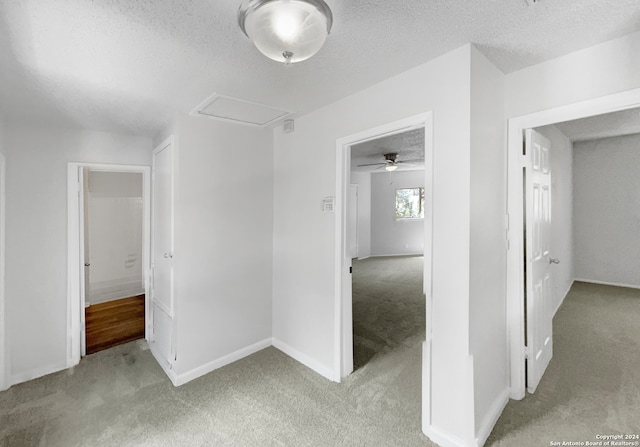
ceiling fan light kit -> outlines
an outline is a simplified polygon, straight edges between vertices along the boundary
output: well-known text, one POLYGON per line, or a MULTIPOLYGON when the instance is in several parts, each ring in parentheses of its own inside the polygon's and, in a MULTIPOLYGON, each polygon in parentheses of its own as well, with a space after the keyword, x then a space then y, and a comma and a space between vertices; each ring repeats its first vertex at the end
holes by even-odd
POLYGON ((238 13, 238 22, 241 29, 252 41, 258 50, 270 59, 287 64, 303 61, 315 55, 323 45, 331 29, 333 20, 331 9, 323 0, 245 0, 240 6, 238 13))

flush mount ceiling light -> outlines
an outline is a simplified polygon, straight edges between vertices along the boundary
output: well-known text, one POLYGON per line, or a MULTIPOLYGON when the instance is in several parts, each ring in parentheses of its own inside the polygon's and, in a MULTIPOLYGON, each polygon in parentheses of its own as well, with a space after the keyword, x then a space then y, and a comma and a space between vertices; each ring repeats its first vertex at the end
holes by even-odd
POLYGON ((322 0, 244 0, 238 11, 238 21, 241 29, 253 42, 260 52, 271 59, 288 64, 303 61, 311 57, 318 52, 323 45, 332 27, 333 16, 329 6, 322 0))

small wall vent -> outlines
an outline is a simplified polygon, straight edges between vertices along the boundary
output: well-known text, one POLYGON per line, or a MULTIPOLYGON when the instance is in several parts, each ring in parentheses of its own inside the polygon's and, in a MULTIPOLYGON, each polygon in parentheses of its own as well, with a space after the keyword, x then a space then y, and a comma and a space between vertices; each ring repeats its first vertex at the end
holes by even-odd
POLYGON ((284 118, 292 113, 288 111, 246 100, 218 94, 215 93, 205 100, 192 111, 190 115, 201 116, 237 123, 261 127, 265 127, 284 118))

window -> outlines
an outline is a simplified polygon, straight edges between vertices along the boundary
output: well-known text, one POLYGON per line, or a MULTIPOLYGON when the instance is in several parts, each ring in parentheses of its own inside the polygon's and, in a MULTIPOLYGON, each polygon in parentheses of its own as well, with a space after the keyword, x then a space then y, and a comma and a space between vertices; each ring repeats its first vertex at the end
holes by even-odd
POLYGON ((424 187, 418 187, 416 188, 412 188, 396 189, 396 219, 417 219, 424 218, 424 187))

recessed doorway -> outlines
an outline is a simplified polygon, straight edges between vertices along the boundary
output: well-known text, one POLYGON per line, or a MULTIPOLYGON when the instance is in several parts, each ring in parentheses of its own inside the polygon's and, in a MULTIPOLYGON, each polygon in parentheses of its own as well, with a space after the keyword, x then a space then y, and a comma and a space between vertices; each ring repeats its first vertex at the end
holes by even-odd
POLYGON ((150 168, 145 166, 135 166, 68 163, 69 236, 68 240, 69 338, 69 366, 77 364, 83 355, 143 337, 149 339, 151 321, 149 309, 150 217, 150 168))

